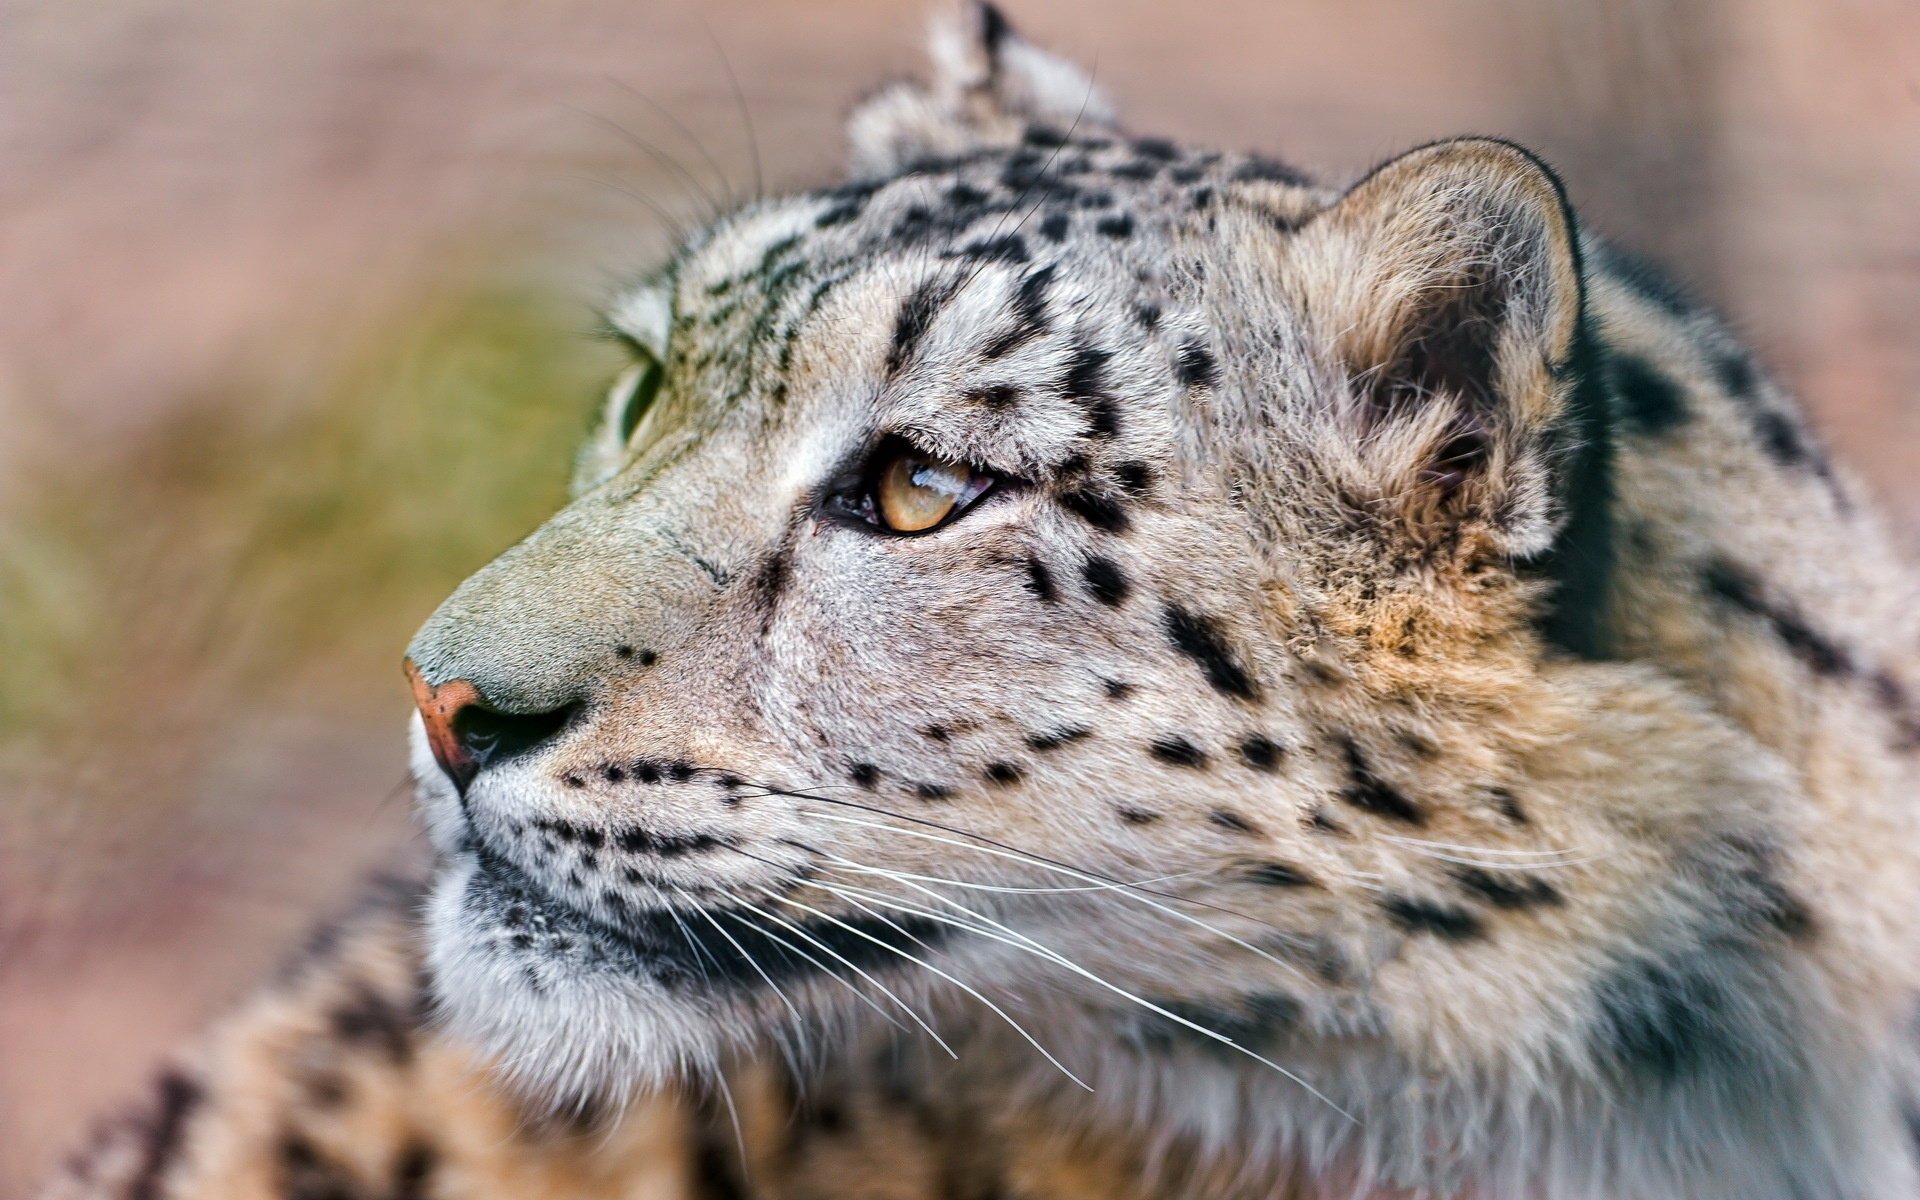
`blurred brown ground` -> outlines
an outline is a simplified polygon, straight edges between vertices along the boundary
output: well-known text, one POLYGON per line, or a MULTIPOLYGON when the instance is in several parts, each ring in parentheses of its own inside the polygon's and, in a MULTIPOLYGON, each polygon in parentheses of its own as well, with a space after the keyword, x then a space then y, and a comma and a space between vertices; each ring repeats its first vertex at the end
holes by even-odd
MULTIPOLYGON (((0 946, 0 1200, 23 1195, 96 1113, 258 976, 365 871, 417 853, 403 792, 399 647, 443 592, 556 503, 568 451, 612 358, 589 338, 592 303, 664 244, 658 214, 698 215, 687 176, 746 191, 758 169, 771 186, 823 181, 838 160, 840 112, 885 75, 919 69, 920 0, 521 0, 0 1, 0 946), (729 62, 751 113, 751 139, 729 81, 729 62)), ((1090 63, 1136 127, 1275 153, 1340 176, 1417 141, 1460 132, 1503 133, 1537 146, 1562 167, 1588 220, 1661 258, 1736 318, 1907 532, 1920 528, 1920 12, 1910 0, 1552 0, 1216 0, 1212 4, 1011 0, 1013 18, 1035 38, 1090 63)))

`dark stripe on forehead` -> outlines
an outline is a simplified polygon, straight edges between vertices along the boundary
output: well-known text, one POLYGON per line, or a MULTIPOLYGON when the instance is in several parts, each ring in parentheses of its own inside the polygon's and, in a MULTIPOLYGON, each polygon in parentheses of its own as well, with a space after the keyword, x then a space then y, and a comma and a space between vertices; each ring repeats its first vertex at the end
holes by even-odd
POLYGON ((951 299, 956 289, 955 281, 942 276, 923 281, 908 297, 898 313, 886 363, 887 377, 896 376, 912 359, 938 313, 951 299))
POLYGON ((1047 296, 1055 271, 1051 264, 1025 274, 1011 298, 1014 322, 1010 328, 993 338, 982 350, 983 358, 992 359, 1001 358, 1047 332, 1047 296))

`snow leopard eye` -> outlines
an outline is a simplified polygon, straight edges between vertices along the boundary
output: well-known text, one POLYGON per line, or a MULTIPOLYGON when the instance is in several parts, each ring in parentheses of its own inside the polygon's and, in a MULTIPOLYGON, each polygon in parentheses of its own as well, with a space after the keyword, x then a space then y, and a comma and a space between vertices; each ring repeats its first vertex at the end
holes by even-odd
POLYGON ((989 472, 927 453, 903 441, 892 440, 874 454, 858 483, 831 499, 836 511, 888 532, 908 535, 930 532, 951 522, 988 492, 998 480, 989 472))

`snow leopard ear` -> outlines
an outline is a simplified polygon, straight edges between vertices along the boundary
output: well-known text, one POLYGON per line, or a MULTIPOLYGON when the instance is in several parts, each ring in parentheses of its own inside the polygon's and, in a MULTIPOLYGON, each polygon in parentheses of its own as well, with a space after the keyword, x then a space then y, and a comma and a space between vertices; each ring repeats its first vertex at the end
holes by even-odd
POLYGON ((1017 144, 1034 126, 1058 134, 1114 127, 1114 113, 1089 76, 1078 67, 1032 45, 1014 31, 998 8, 984 0, 963 0, 936 18, 929 43, 935 73, 930 83, 900 82, 885 87, 858 106, 848 122, 854 178, 869 178, 896 173, 918 160, 956 155, 984 146, 1017 144))
POLYGON ((1393 525, 1394 537, 1422 545, 1454 544, 1469 521, 1502 557, 1526 558, 1547 551, 1567 514, 1569 487, 1586 451, 1604 437, 1589 388, 1582 385, 1582 290, 1574 219, 1558 180, 1542 162, 1516 145, 1489 139, 1461 139, 1420 148, 1382 165, 1301 225, 1288 242, 1285 276, 1341 389, 1318 441, 1343 496, 1393 525))

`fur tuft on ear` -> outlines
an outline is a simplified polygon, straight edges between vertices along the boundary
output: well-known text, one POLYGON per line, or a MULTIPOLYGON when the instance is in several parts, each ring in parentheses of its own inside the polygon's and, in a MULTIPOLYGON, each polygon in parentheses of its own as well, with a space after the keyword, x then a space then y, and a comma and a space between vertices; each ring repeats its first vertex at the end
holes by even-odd
POLYGON ((1538 159, 1514 145, 1489 139, 1463 139, 1423 147, 1380 166, 1302 228, 1292 244, 1290 280, 1346 384, 1339 429, 1328 431, 1360 449, 1347 461, 1351 494, 1391 499, 1400 527, 1417 542, 1452 538, 1463 522, 1477 519, 1500 553, 1522 558, 1545 552, 1562 520, 1562 461, 1589 432, 1575 414, 1573 358, 1580 341, 1582 297, 1574 221, 1557 179, 1538 159))
POLYGON ((936 18, 929 42, 935 75, 929 85, 903 82, 889 85, 856 107, 848 124, 854 178, 870 178, 897 173, 915 161, 957 155, 982 146, 1016 144, 1036 125, 1059 135, 1071 129, 1113 128, 1114 112, 1087 74, 1065 60, 1038 49, 1014 31, 998 8, 984 0, 963 0, 936 18))

